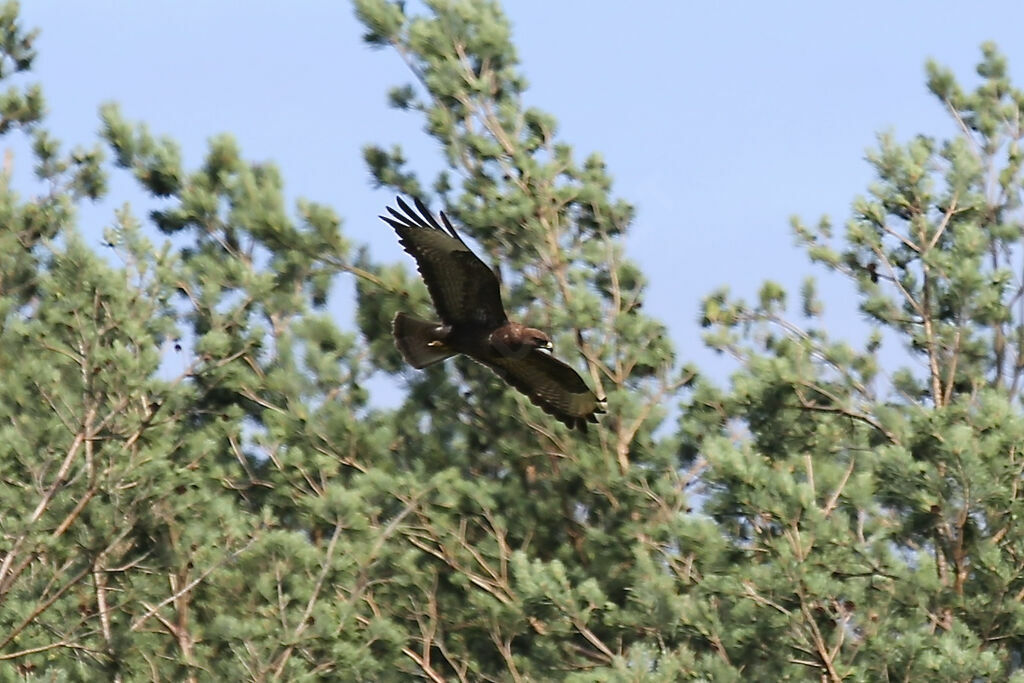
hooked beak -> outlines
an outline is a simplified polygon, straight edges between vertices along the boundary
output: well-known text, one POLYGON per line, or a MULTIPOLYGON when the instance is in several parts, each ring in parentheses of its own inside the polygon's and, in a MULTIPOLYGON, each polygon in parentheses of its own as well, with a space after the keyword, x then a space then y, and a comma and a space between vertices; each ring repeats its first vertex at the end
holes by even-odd
POLYGON ((544 349, 549 351, 553 350, 553 345, 551 341, 546 341, 541 344, 539 348, 544 349))

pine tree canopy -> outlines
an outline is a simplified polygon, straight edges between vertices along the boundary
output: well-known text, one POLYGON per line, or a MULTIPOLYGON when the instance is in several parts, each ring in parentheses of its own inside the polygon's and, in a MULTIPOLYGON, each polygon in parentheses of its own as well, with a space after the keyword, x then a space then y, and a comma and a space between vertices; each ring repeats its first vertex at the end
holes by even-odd
POLYGON ((681 358, 665 324, 643 309, 647 280, 625 249, 635 209, 617 195, 602 156, 577 154, 550 112, 525 104, 527 84, 503 9, 493 0, 353 0, 367 46, 401 56, 409 77, 390 91, 389 102, 423 125, 441 171, 426 177, 391 140, 364 140, 363 160, 376 186, 446 211, 486 264, 500 263, 501 298, 510 316, 545 330, 573 373, 608 404, 586 434, 570 430, 465 355, 412 371, 390 335, 395 312, 429 313, 432 299, 412 263, 380 261, 341 219, 346 207, 285 198, 285 179, 273 164, 250 162, 231 135, 212 136, 198 165, 188 166, 178 145, 106 103, 94 147, 66 150, 47 120, 43 85, 30 85, 36 33, 13 2, 0 10, 0 136, 29 142, 39 193, 15 192, 9 157, 0 178, 0 680, 721 681, 1024 680, 1024 377, 1023 91, 1013 86, 998 48, 985 43, 972 88, 938 63, 926 64, 927 86, 950 121, 948 138, 880 136, 868 157, 875 180, 853 199, 845 228, 793 219, 793 233, 808 258, 808 277, 795 298, 771 281, 750 302, 709 281, 701 311, 704 343, 735 360, 731 377, 715 377, 681 358), (871 335, 863 345, 830 336, 812 272, 847 278, 871 335), (128 181, 155 203, 148 214, 124 204, 101 229, 81 219, 79 208, 128 181), (340 321, 329 311, 340 281, 355 285, 355 322, 340 321), (382 376, 401 388, 398 405, 382 408, 366 387, 382 376))

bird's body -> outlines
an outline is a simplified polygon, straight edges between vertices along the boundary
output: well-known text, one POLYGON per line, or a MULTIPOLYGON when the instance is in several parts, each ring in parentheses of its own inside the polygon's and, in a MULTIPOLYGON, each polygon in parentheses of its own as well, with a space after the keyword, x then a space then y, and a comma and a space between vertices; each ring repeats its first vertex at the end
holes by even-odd
POLYGON ((499 282, 493 271, 477 257, 459 237, 445 215, 441 213, 442 227, 419 200, 415 200, 419 215, 399 198, 400 212, 388 207, 389 216, 381 216, 398 234, 402 245, 415 259, 441 321, 431 322, 401 312, 395 315, 393 331, 398 349, 413 368, 423 368, 458 354, 463 354, 486 366, 528 397, 532 402, 570 427, 586 431, 587 422, 597 422, 596 414, 603 412, 602 403, 573 369, 544 351, 552 348, 551 340, 544 332, 509 320, 501 302, 499 282))
POLYGON ((482 361, 494 361, 504 358, 519 358, 535 349, 551 349, 550 342, 542 332, 511 321, 494 330, 477 325, 451 325, 423 320, 401 312, 396 315, 393 325, 397 345, 408 363, 420 369, 460 353, 482 361))

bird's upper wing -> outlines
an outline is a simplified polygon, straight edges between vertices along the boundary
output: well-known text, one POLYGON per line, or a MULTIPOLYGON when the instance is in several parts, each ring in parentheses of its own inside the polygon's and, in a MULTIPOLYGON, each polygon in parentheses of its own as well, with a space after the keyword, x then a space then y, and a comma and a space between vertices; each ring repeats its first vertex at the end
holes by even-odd
POLYGON ((497 327, 508 321, 502 304, 498 279, 492 270, 470 250, 458 235, 442 211, 440 215, 444 225, 439 224, 419 199, 414 199, 419 214, 398 197, 397 203, 401 211, 386 207, 390 215, 380 217, 395 229, 405 250, 415 258, 420 273, 443 322, 450 325, 470 324, 485 327, 497 327))
POLYGON ((604 401, 596 396, 573 368, 545 352, 534 349, 520 356, 490 356, 486 358, 476 358, 525 395, 536 405, 568 426, 586 432, 588 422, 597 423, 596 414, 604 412, 603 405, 604 401))

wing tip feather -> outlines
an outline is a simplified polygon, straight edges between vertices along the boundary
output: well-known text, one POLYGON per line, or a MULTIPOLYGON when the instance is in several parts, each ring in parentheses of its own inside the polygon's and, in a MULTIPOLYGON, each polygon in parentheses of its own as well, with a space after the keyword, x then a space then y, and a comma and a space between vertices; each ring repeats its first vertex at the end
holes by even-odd
POLYGON ((456 230, 444 211, 439 212, 441 224, 423 201, 417 196, 412 197, 415 210, 400 196, 396 196, 395 200, 398 210, 390 206, 386 206, 387 211, 391 216, 378 216, 394 228, 408 228, 417 227, 423 229, 434 229, 455 239, 464 244, 463 240, 456 230))

